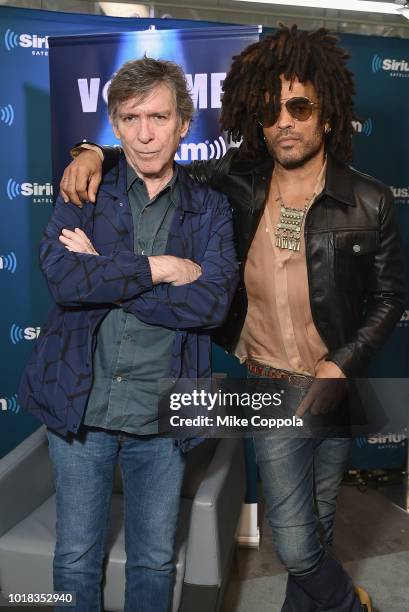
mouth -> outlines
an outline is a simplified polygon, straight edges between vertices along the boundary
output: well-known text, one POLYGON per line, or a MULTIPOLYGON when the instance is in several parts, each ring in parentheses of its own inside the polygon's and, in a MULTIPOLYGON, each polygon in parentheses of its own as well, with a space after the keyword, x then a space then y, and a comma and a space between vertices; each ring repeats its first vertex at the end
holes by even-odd
POLYGON ((300 141, 300 139, 296 137, 286 136, 288 137, 283 137, 277 140, 277 144, 279 144, 283 146, 291 146, 295 144, 300 141))
POLYGON ((155 151, 151 152, 138 152, 137 154, 142 157, 148 157, 146 158, 152 157, 158 153, 155 151))

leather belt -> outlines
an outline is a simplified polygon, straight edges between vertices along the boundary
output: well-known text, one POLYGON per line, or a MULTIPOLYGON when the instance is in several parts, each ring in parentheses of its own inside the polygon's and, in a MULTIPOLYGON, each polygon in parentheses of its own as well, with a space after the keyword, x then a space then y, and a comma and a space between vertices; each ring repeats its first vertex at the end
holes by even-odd
POLYGON ((286 380, 290 385, 302 388, 311 385, 315 378, 307 375, 297 374, 285 370, 281 370, 265 364, 250 360, 246 360, 246 365, 249 372, 258 376, 286 380))

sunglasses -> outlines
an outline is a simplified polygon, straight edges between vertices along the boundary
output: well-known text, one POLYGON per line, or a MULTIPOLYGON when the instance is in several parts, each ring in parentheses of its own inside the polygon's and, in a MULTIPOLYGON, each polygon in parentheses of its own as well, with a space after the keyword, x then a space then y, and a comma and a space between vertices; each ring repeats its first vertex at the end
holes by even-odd
MULTIPOLYGON (((286 109, 291 116, 293 118, 298 121, 307 121, 312 115, 314 109, 319 107, 318 103, 311 100, 307 97, 294 97, 282 102, 281 101, 280 112, 282 106, 285 105, 286 109)), ((273 120, 265 118, 267 113, 261 113, 263 114, 258 116, 258 123, 263 127, 268 127, 272 125, 277 121, 278 117, 273 114, 272 119, 273 120)))

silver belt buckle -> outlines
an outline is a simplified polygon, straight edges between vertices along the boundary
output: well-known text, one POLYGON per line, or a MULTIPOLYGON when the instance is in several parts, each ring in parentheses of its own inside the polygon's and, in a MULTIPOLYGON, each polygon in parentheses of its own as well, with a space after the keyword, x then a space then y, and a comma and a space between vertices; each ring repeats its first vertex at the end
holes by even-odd
POLYGON ((302 388, 308 385, 310 381, 309 382, 309 378, 305 375, 296 374, 293 374, 289 375, 288 380, 290 385, 302 388))

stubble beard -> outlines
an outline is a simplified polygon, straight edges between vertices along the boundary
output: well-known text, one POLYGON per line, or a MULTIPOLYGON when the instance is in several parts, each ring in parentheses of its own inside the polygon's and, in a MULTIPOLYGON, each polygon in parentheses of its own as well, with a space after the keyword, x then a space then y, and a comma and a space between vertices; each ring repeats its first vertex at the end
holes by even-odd
POLYGON ((309 141, 303 144, 302 150, 299 153, 295 154, 289 151, 287 155, 278 153, 279 148, 274 139, 265 139, 266 146, 270 155, 272 156, 276 163, 280 165, 286 170, 290 170, 302 167, 319 154, 322 148, 324 140, 321 131, 317 131, 314 135, 315 137, 309 141))

